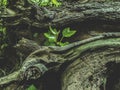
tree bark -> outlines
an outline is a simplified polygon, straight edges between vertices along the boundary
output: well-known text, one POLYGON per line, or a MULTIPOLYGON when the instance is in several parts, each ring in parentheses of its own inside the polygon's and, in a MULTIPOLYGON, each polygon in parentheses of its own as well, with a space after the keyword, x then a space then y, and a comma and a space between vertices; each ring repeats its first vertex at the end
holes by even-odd
MULTIPOLYGON (((0 78, 0 85, 2 89, 13 90, 25 90, 27 85, 23 87, 26 83, 34 81, 40 81, 39 87, 40 86, 39 90, 49 90, 47 89, 54 90, 119 90, 120 79, 119 75, 116 71, 120 70, 119 61, 120 63, 120 33, 115 33, 107 33, 103 34, 80 41, 73 43, 63 47, 45 46, 40 46, 36 43, 34 41, 30 40, 24 38, 18 42, 18 43, 15 47, 18 52, 22 54, 25 60, 22 64, 20 69, 6 76, 0 78), (50 86, 53 82, 55 85, 50 86), (117 77, 114 76, 117 74, 117 77)), ((37 5, 31 4, 31 5, 26 2, 28 5, 27 7, 25 3, 19 4, 21 3, 16 3, 5 10, 8 14, 4 14, 0 16, 4 19, 4 25, 13 30, 13 29, 20 30, 22 26, 24 26, 23 30, 27 28, 28 31, 33 29, 34 30, 39 30, 40 32, 44 29, 48 28, 50 26, 54 26, 58 28, 62 28, 66 26, 74 25, 78 25, 85 22, 90 22, 97 21, 101 22, 116 25, 114 24, 120 25, 120 2, 95 1, 89 1, 83 3, 79 2, 73 3, 63 3, 63 5, 59 7, 38 7, 37 5)))
MULTIPOLYGON (((45 28, 51 25, 51 26, 60 27, 67 26, 74 23, 79 24, 86 21, 91 21, 91 22, 95 20, 100 21, 106 22, 110 23, 112 21, 111 23, 116 23, 120 23, 120 9, 119 11, 120 2, 113 2, 93 1, 89 1, 89 3, 82 3, 78 2, 74 3, 66 3, 62 5, 62 6, 58 8, 59 7, 40 7, 36 5, 32 5, 29 7, 25 8, 23 4, 23 6, 20 6, 24 8, 23 10, 22 10, 18 8, 19 13, 16 13, 14 16, 8 17, 12 19, 10 20, 6 20, 8 21, 4 24, 6 25, 13 26, 13 25, 26 24, 32 27, 41 28, 45 28), (10 21, 13 20, 12 22, 10 21), (27 11, 27 15, 26 13, 27 11)), ((8 16, 3 15, 2 17, 7 18, 8 16)), ((14 12, 14 9, 13 10, 14 12)))
MULTIPOLYGON (((82 41, 76 42, 66 46, 62 47, 46 47, 36 50, 29 55, 23 63, 21 69, 7 76, 3 77, 0 78, 0 85, 4 85, 15 82, 19 82, 24 80, 26 81, 30 80, 34 80, 40 78, 45 75, 45 73, 52 70, 61 73, 61 89, 64 90, 94 90, 103 90, 100 88, 107 88, 106 85, 107 85, 107 81, 109 81, 108 77, 111 72, 110 73, 109 68, 107 65, 112 62, 113 62, 116 64, 120 62, 119 60, 120 60, 119 54, 120 54, 119 50, 120 48, 120 34, 118 33, 109 33, 88 39, 82 41)), ((45 89, 40 89, 43 90, 47 90, 45 89)), ((112 89, 114 87, 113 85, 112 89)))

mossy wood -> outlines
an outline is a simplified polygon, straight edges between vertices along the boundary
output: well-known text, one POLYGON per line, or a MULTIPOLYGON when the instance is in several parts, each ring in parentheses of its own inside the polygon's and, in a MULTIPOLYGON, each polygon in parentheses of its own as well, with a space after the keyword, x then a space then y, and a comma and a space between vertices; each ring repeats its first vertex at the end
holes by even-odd
POLYGON ((37 31, 41 33, 45 30, 50 26, 59 28, 63 28, 69 26, 73 28, 77 28, 81 36, 86 37, 86 34, 88 39, 82 40, 68 45, 63 47, 40 46, 35 42, 31 40, 23 38, 19 41, 15 48, 20 55, 22 55, 22 59, 25 59, 21 66, 21 68, 14 72, 10 74, 0 78, 0 90, 25 90, 27 87, 27 85, 35 84, 39 90, 120 90, 120 74, 118 73, 120 69, 120 33, 115 31, 120 31, 120 11, 119 6, 120 8, 120 2, 114 1, 110 1, 88 0, 72 2, 63 2, 62 6, 58 7, 40 7, 36 5, 27 3, 29 2, 22 0, 13 2, 12 0, 9 0, 9 4, 7 8, 1 8, 2 10, 0 17, 3 19, 4 25, 9 30, 8 33, 11 34, 9 37, 15 38, 16 42, 14 40, 15 44, 19 38, 26 36, 31 39, 32 33, 37 31), (98 32, 98 33, 91 33, 90 27, 96 26, 98 30, 92 30, 94 31, 98 32), (112 32, 117 32, 113 33, 97 34, 100 32, 108 32, 110 28, 112 32), (88 27, 87 32, 81 27, 88 27), (97 27, 98 26, 102 26, 102 31, 97 27), (103 27, 108 30, 105 31, 103 27), (86 23, 91 23, 90 25, 86 23), (85 35, 82 35, 83 32, 85 35), (15 37, 14 35, 15 32, 15 37))
MULTIPOLYGON (((3 77, 0 78, 0 85, 4 87, 4 85, 9 85, 13 84, 19 87, 21 86, 16 83, 17 82, 34 80, 44 77, 45 73, 46 73, 52 70, 52 71, 56 71, 57 73, 61 72, 59 80, 61 81, 60 86, 61 84, 61 88, 58 88, 58 90, 101 90, 101 88, 107 88, 109 79, 108 80, 110 72, 108 67, 109 63, 114 62, 115 64, 119 64, 120 60, 120 33, 105 33, 107 34, 102 34, 102 35, 87 39, 82 41, 76 42, 66 46, 62 47, 46 47, 40 48, 31 53, 25 60, 22 66, 19 70, 12 73, 7 76, 3 77), (33 72, 34 70, 35 72, 35 73, 33 72)), ((41 88, 40 90, 47 90, 42 88, 41 88)), ((115 88, 115 86, 111 87, 114 88, 115 88)), ((48 86, 43 86, 46 87, 48 86)))
MULTIPOLYGON (((15 2, 16 3, 14 6, 14 4, 5 10, 4 10, 5 12, 0 16, 6 20, 7 21, 3 24, 10 27, 11 25, 12 27, 17 26, 22 24, 24 25, 28 25, 30 29, 30 27, 32 27, 41 29, 42 28, 46 28, 50 26, 50 25, 55 27, 59 27, 71 25, 71 24, 74 25, 74 23, 78 25, 85 21, 91 21, 91 22, 96 20, 99 21, 104 21, 108 22, 113 21, 110 23, 120 23, 120 15, 119 17, 120 12, 119 5, 120 7, 120 2, 116 2, 114 1, 110 2, 104 1, 99 1, 95 0, 91 1, 91 0, 87 2, 83 3, 82 3, 79 1, 75 3, 63 2, 63 5, 59 7, 40 7, 36 5, 30 5, 27 2, 24 2, 24 0, 21 0, 19 3, 15 2), (26 6, 27 4, 28 4, 28 6, 26 6), (6 13, 8 14, 3 14, 6 13), (17 8, 17 12, 16 10, 17 8)), ((13 3, 12 1, 11 3, 13 3)))

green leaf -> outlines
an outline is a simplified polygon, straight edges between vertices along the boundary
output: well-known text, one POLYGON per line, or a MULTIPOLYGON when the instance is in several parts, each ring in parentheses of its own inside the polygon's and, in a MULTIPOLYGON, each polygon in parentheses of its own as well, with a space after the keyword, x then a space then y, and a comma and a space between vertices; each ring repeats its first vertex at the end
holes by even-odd
POLYGON ((6 0, 0 0, 0 5, 2 6, 6 6, 8 3, 8 1, 6 0))
POLYGON ((7 47, 9 45, 7 44, 2 44, 1 47, 1 49, 3 49, 7 47))
POLYGON ((3 4, 6 6, 8 2, 7 0, 3 0, 3 4))
POLYGON ((50 36, 48 40, 50 41, 48 42, 56 42, 56 37, 54 36, 50 36))
POLYGON ((56 42, 56 36, 54 35, 49 34, 51 33, 44 33, 44 35, 47 39, 48 37, 49 42, 56 42))
POLYGON ((57 1, 59 0, 51 0, 52 4, 57 7, 58 7, 63 3, 59 2, 57 1))
POLYGON ((44 44, 46 46, 55 46, 55 43, 53 42, 45 41, 44 44))
POLYGON ((3 28, 3 34, 6 35, 6 28, 3 28))
POLYGON ((35 3, 36 4, 40 3, 40 0, 28 0, 28 1, 30 4, 35 3))
POLYGON ((48 38, 51 36, 50 33, 44 33, 44 35, 47 39, 48 38))
POLYGON ((1 34, 6 35, 6 28, 0 27, 0 33, 3 33, 1 34))
POLYGON ((63 42, 65 43, 59 42, 56 43, 60 46, 64 46, 69 44, 69 42, 63 42))
POLYGON ((75 30, 70 30, 69 26, 68 28, 66 28, 62 31, 62 35, 65 37, 69 37, 73 36, 76 32, 75 30))
POLYGON ((58 32, 54 27, 54 29, 50 26, 49 25, 49 30, 50 30, 52 34, 57 35, 58 33, 58 32))
POLYGON ((37 90, 37 89, 33 84, 29 86, 26 90, 37 90))
POLYGON ((0 28, 0 32, 3 32, 3 28, 1 26, 0 28))
POLYGON ((41 0, 40 5, 41 6, 47 6, 49 4, 49 0, 41 0))

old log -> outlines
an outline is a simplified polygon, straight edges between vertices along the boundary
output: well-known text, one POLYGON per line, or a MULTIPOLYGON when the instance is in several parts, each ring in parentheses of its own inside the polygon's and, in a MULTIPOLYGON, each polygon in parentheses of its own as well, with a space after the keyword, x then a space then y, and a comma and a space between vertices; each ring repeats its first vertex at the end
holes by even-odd
MULTIPOLYGON (((25 59, 20 69, 6 76, 0 78, 0 82, 1 90, 5 89, 10 90, 25 90, 28 83, 35 80, 41 83, 37 86, 38 90, 119 90, 120 78, 119 72, 120 68, 119 66, 120 56, 119 57, 120 51, 120 33, 106 33, 108 34, 95 35, 96 37, 89 38, 85 40, 79 41, 63 47, 52 47, 40 46, 33 41, 26 39, 21 39, 15 47, 17 51, 21 53, 25 59)), ((4 21, 4 25, 11 30, 21 30, 22 28, 24 34, 24 29, 36 31, 42 31, 50 26, 55 26, 53 27, 61 28, 72 25, 74 27, 78 26, 82 23, 86 22, 90 22, 98 21, 103 23, 101 24, 106 24, 110 25, 114 30, 113 26, 117 26, 119 31, 120 17, 120 2, 95 1, 90 1, 82 3, 80 1, 75 3, 73 2, 69 3, 67 2, 63 3, 63 5, 59 7, 40 7, 34 4, 29 4, 23 0, 21 0, 5 9, 3 15, 0 15, 4 21), (27 7, 26 3, 28 4, 27 7)), ((33 83, 36 84, 37 82, 33 83)), ((85 26, 86 28, 86 23, 85 26)))
POLYGON ((60 7, 40 7, 36 5, 29 5, 29 7, 25 7, 25 5, 21 6, 21 7, 25 8, 21 10, 21 8, 16 7, 18 5, 15 5, 13 9, 13 11, 15 11, 14 9, 17 8, 17 11, 18 9, 19 13, 16 12, 15 16, 9 17, 11 16, 11 14, 13 13, 8 13, 10 16, 1 15, 6 20, 5 25, 9 26, 13 26, 22 24, 27 25, 30 27, 41 28, 45 28, 51 25, 51 26, 60 27, 67 26, 71 24, 76 23, 78 25, 82 23, 82 22, 89 21, 93 22, 96 21, 101 21, 105 23, 120 23, 120 15, 119 17, 120 12, 119 5, 120 7, 120 2, 116 2, 96 1, 91 1, 88 3, 79 3, 81 2, 71 3, 66 2, 60 7), (111 21, 113 22, 110 22, 111 21))

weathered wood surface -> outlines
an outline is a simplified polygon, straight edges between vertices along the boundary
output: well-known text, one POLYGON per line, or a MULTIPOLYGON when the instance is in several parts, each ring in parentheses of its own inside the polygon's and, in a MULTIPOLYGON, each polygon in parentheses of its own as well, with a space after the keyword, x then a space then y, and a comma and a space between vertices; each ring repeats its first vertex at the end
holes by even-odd
POLYGON ((3 77, 0 78, 0 85, 4 85, 9 84, 15 82, 19 82, 23 80, 25 80, 25 81, 39 78, 44 75, 44 73, 52 69, 52 70, 56 70, 57 72, 61 72, 61 89, 64 90, 89 90, 93 89, 96 90, 100 90, 100 85, 102 89, 106 87, 106 83, 105 81, 109 75, 107 75, 107 67, 106 65, 111 62, 119 63, 120 61, 120 55, 119 57, 120 51, 120 34, 118 33, 108 33, 106 34, 105 34, 88 39, 82 41, 76 42, 66 46, 62 47, 46 47, 36 50, 29 55, 23 63, 21 69, 7 76, 3 77))
POLYGON ((63 5, 60 7, 39 7, 35 5, 30 5, 27 7, 25 7, 26 3, 24 6, 24 3, 21 7, 25 9, 18 8, 17 5, 12 5, 13 11, 16 11, 13 9, 17 8, 17 9, 19 12, 20 13, 15 12, 16 14, 15 13, 12 17, 11 15, 12 13, 8 13, 8 15, 3 15, 4 18, 7 19, 5 23, 5 25, 10 25, 10 26, 22 24, 27 25, 29 25, 29 27, 44 28, 48 27, 49 25, 53 26, 58 27, 66 26, 74 23, 79 24, 82 22, 88 21, 92 21, 91 22, 95 20, 97 21, 101 21, 109 23, 120 23, 120 12, 119 5, 120 7, 120 2, 116 2, 98 1, 90 1, 92 2, 82 3, 78 2, 74 3, 63 2, 63 5), (10 14, 11 17, 9 17, 9 14, 10 14), (111 21, 113 22, 110 22, 111 21))
MULTIPOLYGON (((82 45, 80 49, 84 48, 84 49, 89 47, 89 49, 87 49, 83 52, 67 67, 64 72, 61 79, 62 81, 62 90, 109 90, 119 90, 119 88, 117 89, 115 89, 115 86, 113 85, 119 81, 116 80, 111 87, 109 83, 112 83, 112 81, 110 81, 110 78, 114 78, 112 76, 110 77, 109 75, 113 69, 108 67, 107 65, 110 65, 108 64, 113 63, 113 65, 118 65, 116 64, 120 63, 120 49, 119 44, 117 46, 117 42, 115 46, 115 43, 117 41, 117 39, 114 41, 112 38, 111 41, 111 45, 110 43, 110 39, 106 40, 108 41, 104 40, 102 42, 102 40, 89 43, 90 44, 82 45), (104 43, 108 43, 104 46, 104 45, 102 47, 102 44, 106 44, 104 43), (108 44, 109 42, 109 45, 106 45, 108 44), (97 47, 97 48, 94 47, 98 46, 97 47), (95 44, 96 42, 96 46, 95 44), (100 44, 100 48, 99 46, 100 44), (109 70, 110 68, 110 72, 109 70)), ((119 73, 119 69, 117 69, 118 71, 119 73)), ((119 41, 118 39, 118 43, 119 43, 119 41)))
MULTIPOLYGON (((43 78, 44 75, 51 70, 60 73, 60 78, 59 78, 61 82, 60 85, 61 88, 57 88, 57 90, 105 90, 105 89, 109 90, 109 85, 114 90, 115 90, 115 84, 111 85, 110 82, 109 84, 110 80, 109 74, 111 74, 109 70, 109 63, 113 62, 119 66, 120 58, 120 34, 118 33, 110 33, 106 34, 102 34, 98 36, 87 39, 82 41, 76 42, 64 47, 52 47, 40 46, 34 42, 30 40, 24 39, 16 45, 16 49, 21 53, 23 54, 26 59, 24 61, 20 69, 7 76, 3 77, 0 78, 0 85, 2 88, 5 86, 13 84, 12 89, 10 90, 14 90, 15 86, 17 88, 22 85, 21 82, 24 81, 26 82, 29 81, 43 78)), ((43 29, 41 28, 45 28, 45 29, 49 27, 49 25, 59 28, 60 27, 64 28, 62 27, 69 25, 69 26, 74 24, 79 26, 82 22, 91 22, 95 21, 110 24, 119 25, 120 23, 120 2, 95 1, 91 1, 88 3, 89 2, 80 3, 82 2, 70 3, 66 2, 60 7, 39 7, 35 5, 31 5, 25 6, 27 4, 23 3, 22 4, 18 3, 12 5, 14 6, 9 7, 7 7, 14 11, 9 11, 9 9, 5 10, 8 13, 0 16, 4 19, 4 25, 5 25, 12 30, 14 29, 19 30, 21 26, 25 26, 25 29, 32 30, 32 29, 42 31, 43 29)), ((117 81, 115 78, 115 83, 119 84, 118 81, 120 80, 118 75, 117 81)), ((48 87, 46 83, 48 83, 46 81, 43 87, 48 87)), ((48 90, 48 89, 40 87, 42 88, 39 90, 48 90)), ((22 89, 17 89, 20 90, 24 90, 22 89)))

